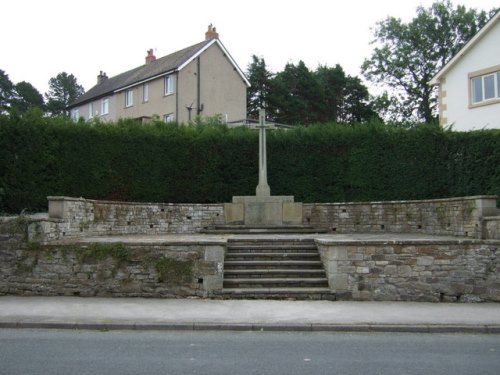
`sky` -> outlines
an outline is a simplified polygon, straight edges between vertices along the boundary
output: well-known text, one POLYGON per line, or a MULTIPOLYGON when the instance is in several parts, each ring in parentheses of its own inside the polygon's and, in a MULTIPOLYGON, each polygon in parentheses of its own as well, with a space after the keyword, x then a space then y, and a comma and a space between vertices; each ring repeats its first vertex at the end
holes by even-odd
MULTIPOLYGON (((204 40, 208 25, 215 25, 221 41, 242 70, 246 71, 252 55, 264 58, 270 71, 275 72, 282 71, 287 63, 298 63, 301 59, 312 71, 320 65, 334 66, 339 63, 348 75, 361 77, 360 66, 373 50, 373 29, 377 23, 391 15, 407 22, 414 18, 418 6, 429 7, 436 0, 255 0, 249 1, 227 0, 200 0, 182 1, 160 0, 84 0, 3 0, 0 27, 0 69, 5 71, 13 83, 27 81, 36 87, 42 94, 48 91, 48 80, 61 72, 73 74, 86 91, 96 84, 98 74, 102 70, 110 77, 144 64, 146 51, 152 48, 158 58, 204 40)), ((452 0, 453 4, 487 11, 500 5, 497 0, 452 0)))

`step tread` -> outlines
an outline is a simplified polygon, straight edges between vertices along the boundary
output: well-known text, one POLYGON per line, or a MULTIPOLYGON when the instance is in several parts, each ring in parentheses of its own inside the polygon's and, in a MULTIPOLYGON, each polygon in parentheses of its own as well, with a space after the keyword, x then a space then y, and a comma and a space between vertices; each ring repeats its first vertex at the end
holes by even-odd
POLYGON ((253 252, 245 253, 241 252, 243 253, 227 253, 226 255, 226 259, 229 257, 242 257, 249 256, 247 257, 256 256, 263 256, 278 257, 276 256, 284 257, 288 257, 290 256, 297 257, 301 256, 306 257, 319 257, 319 253, 315 252, 294 252, 290 253, 284 252, 253 252))
POLYGON ((277 274, 284 273, 308 273, 306 274, 315 273, 313 274, 322 273, 322 274, 326 272, 322 269, 293 269, 286 268, 282 269, 233 269, 225 270, 224 273, 237 274, 248 274, 269 273, 273 273, 277 274))
POLYGON ((237 283, 281 283, 288 282, 293 283, 302 282, 306 282, 310 283, 315 282, 326 282, 328 281, 326 277, 320 278, 242 278, 224 279, 224 282, 237 283))
POLYGON ((275 260, 277 261, 271 260, 228 260, 224 262, 224 265, 256 265, 260 264, 271 265, 316 265, 322 264, 321 260, 275 260))
POLYGON ((295 293, 332 293, 328 287, 281 287, 279 288, 223 288, 221 293, 230 294, 232 293, 237 294, 265 294, 274 293, 278 294, 295 293))

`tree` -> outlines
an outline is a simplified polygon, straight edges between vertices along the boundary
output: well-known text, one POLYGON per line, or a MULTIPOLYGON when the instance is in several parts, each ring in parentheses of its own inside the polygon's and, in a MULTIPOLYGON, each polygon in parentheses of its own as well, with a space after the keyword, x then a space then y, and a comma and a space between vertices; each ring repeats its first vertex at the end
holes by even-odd
POLYGON ((334 121, 340 123, 366 122, 377 116, 371 105, 368 89, 364 86, 359 78, 346 75, 341 66, 337 64, 334 68, 325 66, 321 66, 316 70, 315 75, 322 87, 324 95, 322 100, 324 100, 319 117, 321 122, 334 121))
POLYGON ((14 88, 14 93, 13 97, 11 101, 11 110, 14 110, 20 113, 25 113, 31 109, 36 107, 40 108, 44 108, 44 100, 42 95, 34 86, 27 82, 23 81, 16 84, 14 88))
POLYGON ((249 64, 247 71, 247 76, 251 85, 247 92, 247 112, 249 117, 254 118, 258 118, 258 110, 261 108, 265 108, 269 103, 269 98, 271 87, 272 73, 267 70, 266 64, 264 58, 260 58, 253 54, 252 59, 252 63, 249 64))
POLYGON ((274 91, 272 95, 272 100, 277 108, 275 118, 277 122, 289 124, 310 124, 321 120, 320 114, 324 103, 324 92, 319 82, 315 76, 306 66, 303 61, 299 61, 298 65, 288 63, 283 71, 276 75, 274 80, 274 91))
POLYGON ((76 78, 73 74, 67 74, 66 72, 62 72, 49 80, 49 91, 45 95, 47 102, 47 107, 51 114, 56 115, 62 114, 69 115, 69 113, 66 108, 71 103, 84 93, 84 89, 83 86, 79 85, 76 78))
MULTIPOLYGON (((362 66, 362 72, 368 80, 388 86, 395 91, 394 97, 398 98, 399 109, 406 109, 405 117, 412 116, 416 119, 431 122, 436 118, 436 98, 433 88, 429 86, 429 81, 479 30, 488 21, 488 14, 484 11, 478 11, 460 6, 453 8, 451 1, 434 2, 430 8, 417 7, 417 16, 407 24, 399 19, 390 17, 378 23, 375 29, 375 42, 380 45, 374 49, 371 57, 365 60, 362 66)), ((495 12, 490 12, 491 17, 495 12)))
POLYGON ((10 102, 11 102, 14 91, 14 85, 10 80, 8 75, 2 70, 0 70, 0 114, 8 110, 10 106, 10 102))

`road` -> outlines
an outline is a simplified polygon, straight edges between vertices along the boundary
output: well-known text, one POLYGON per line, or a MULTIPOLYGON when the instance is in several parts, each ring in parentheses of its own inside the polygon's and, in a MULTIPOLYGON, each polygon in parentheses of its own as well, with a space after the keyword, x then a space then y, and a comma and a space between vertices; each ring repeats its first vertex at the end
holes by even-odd
POLYGON ((219 374, 340 374, 345 375, 373 374, 394 375, 413 374, 446 374, 461 375, 465 374, 498 375, 500 367, 500 335, 442 334, 322 333, 246 332, 112 331, 108 332, 56 330, 2 329, 0 333, 0 374, 16 375, 51 374, 219 374))

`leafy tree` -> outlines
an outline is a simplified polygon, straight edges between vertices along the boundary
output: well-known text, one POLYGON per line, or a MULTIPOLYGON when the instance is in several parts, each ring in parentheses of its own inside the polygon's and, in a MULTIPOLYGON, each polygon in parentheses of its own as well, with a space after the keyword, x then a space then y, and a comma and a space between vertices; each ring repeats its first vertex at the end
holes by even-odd
MULTIPOLYGON (((408 23, 404 23, 401 19, 390 17, 378 23, 375 29, 375 42, 379 44, 374 50, 371 57, 365 60, 362 66, 362 72, 368 80, 386 85, 395 90, 395 95, 399 104, 397 110, 406 110, 401 113, 404 117, 412 116, 413 118, 430 122, 435 119, 436 107, 436 98, 432 87, 428 83, 431 79, 479 30, 488 21, 488 14, 484 11, 478 11, 474 9, 467 9, 460 5, 454 8, 449 0, 433 3, 430 8, 418 7, 416 17, 408 23)), ((491 17, 495 12, 490 12, 491 17)))
POLYGON ((73 74, 67 74, 66 72, 62 72, 49 80, 49 91, 45 95, 47 102, 47 106, 50 112, 54 115, 64 114, 65 115, 70 115, 66 108, 71 103, 84 93, 84 89, 83 86, 79 85, 76 78, 73 74))
POLYGON ((10 104, 14 91, 14 85, 10 80, 8 75, 2 70, 0 70, 0 114, 4 112, 9 109, 10 104))
POLYGON ((23 81, 16 84, 14 88, 15 93, 12 99, 11 104, 11 109, 21 113, 25 113, 31 109, 36 107, 40 108, 44 108, 44 100, 42 94, 31 84, 27 82, 23 81))
POLYGON ((251 85, 247 93, 247 108, 248 116, 252 118, 258 118, 258 109, 267 107, 268 104, 272 81, 272 73, 267 70, 266 64, 264 58, 260 58, 253 54, 252 61, 248 66, 247 75, 248 79, 251 85))

